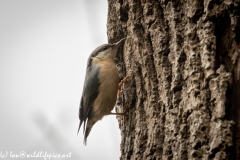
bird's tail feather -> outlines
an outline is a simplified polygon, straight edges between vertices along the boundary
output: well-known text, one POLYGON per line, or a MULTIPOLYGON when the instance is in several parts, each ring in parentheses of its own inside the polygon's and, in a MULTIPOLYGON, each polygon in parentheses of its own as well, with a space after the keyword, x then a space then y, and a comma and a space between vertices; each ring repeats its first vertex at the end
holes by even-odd
POLYGON ((84 136, 84 145, 88 144, 87 143, 87 138, 92 128, 93 127, 89 128, 86 128, 86 130, 84 136))
POLYGON ((79 131, 83 121, 80 121, 77 134, 78 136, 79 131))
POLYGON ((87 143, 87 138, 90 133, 91 130, 93 126, 96 122, 97 121, 95 121, 91 119, 91 121, 90 119, 87 123, 87 126, 85 130, 84 137, 84 145, 88 144, 87 143))

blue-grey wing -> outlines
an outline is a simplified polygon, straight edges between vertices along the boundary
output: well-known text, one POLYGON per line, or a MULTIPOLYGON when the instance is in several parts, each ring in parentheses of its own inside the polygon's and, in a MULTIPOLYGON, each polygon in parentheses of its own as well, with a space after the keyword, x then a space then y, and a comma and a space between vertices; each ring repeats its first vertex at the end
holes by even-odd
POLYGON ((84 85, 81 99, 80 104, 79 113, 80 125, 79 123, 78 133, 83 121, 84 123, 84 128, 83 133, 85 129, 85 123, 88 117, 90 116, 93 103, 97 96, 98 95, 100 83, 98 77, 100 69, 100 66, 94 65, 95 66, 88 67, 86 73, 84 85))

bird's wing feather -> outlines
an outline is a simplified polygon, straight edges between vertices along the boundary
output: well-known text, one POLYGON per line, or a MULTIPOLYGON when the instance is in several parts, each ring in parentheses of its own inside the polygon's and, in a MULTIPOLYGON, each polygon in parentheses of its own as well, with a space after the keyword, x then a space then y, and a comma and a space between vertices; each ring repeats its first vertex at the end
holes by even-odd
POLYGON ((87 68, 83 90, 80 104, 79 113, 80 125, 79 123, 78 133, 83 121, 84 123, 84 128, 83 133, 85 130, 85 123, 91 112, 92 107, 93 103, 97 96, 99 91, 98 89, 99 89, 100 84, 98 76, 100 70, 100 66, 94 65, 91 67, 87 68))

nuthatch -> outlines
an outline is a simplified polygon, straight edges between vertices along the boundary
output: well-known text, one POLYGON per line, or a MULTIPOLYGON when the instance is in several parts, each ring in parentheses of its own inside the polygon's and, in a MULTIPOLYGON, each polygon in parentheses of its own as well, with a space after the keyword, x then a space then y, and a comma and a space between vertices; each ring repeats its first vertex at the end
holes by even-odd
POLYGON ((80 103, 79 113, 80 125, 79 123, 78 133, 83 122, 84 122, 84 126, 83 130, 84 134, 84 142, 86 145, 87 138, 93 126, 97 121, 102 119, 106 115, 113 114, 118 115, 122 115, 122 113, 111 113, 111 112, 115 105, 117 96, 119 80, 119 76, 117 68, 114 62, 114 58, 118 49, 124 42, 125 38, 114 44, 104 44, 95 49, 90 55, 88 59, 86 72, 82 95, 80 103), (86 120, 88 125, 85 127, 86 120))

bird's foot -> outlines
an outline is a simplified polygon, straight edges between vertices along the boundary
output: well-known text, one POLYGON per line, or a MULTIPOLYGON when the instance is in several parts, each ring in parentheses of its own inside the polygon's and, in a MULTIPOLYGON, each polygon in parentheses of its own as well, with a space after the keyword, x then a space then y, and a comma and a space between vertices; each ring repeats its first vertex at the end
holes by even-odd
POLYGON ((129 107, 122 107, 124 108, 124 112, 114 113, 111 112, 109 115, 123 116, 123 122, 125 126, 127 117, 128 108, 129 107))
POLYGON ((118 98, 120 96, 122 89, 123 84, 131 77, 129 76, 127 76, 123 78, 119 84, 118 89, 118 98))
POLYGON ((126 114, 126 112, 120 113, 112 113, 112 112, 108 115, 118 115, 125 116, 126 114))

